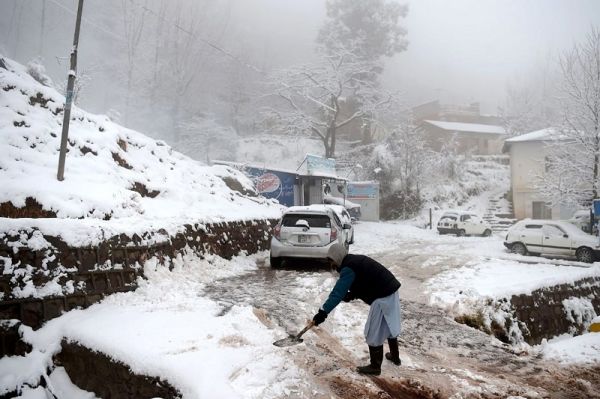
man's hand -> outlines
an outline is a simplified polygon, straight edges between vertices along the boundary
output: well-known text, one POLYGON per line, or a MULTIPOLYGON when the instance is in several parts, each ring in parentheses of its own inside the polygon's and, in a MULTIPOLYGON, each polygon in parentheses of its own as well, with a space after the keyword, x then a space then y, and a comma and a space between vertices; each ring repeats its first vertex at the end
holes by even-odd
POLYGON ((355 299, 355 297, 351 291, 348 291, 345 295, 343 299, 344 302, 349 302, 355 299))
POLYGON ((324 322, 327 317, 328 314, 323 310, 321 309, 320 308, 318 312, 313 318, 314 324, 317 326, 322 323, 324 322))

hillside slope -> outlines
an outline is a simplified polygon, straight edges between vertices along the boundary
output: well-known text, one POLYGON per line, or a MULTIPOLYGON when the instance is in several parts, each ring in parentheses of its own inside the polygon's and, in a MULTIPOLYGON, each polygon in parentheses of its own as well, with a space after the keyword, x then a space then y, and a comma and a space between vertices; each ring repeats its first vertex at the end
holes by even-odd
MULTIPOLYGON (((64 97, 53 88, 44 86, 29 75, 27 68, 11 60, 3 59, 7 69, 0 67, 0 186, 0 217, 47 217, 61 219, 70 218, 114 222, 118 221, 127 226, 149 223, 158 228, 163 220, 168 223, 210 222, 272 218, 280 215, 280 206, 253 195, 254 191, 251 181, 238 172, 223 166, 206 166, 173 150, 166 144, 112 122, 107 116, 90 114, 76 107, 72 109, 64 182, 56 179, 62 125, 64 97)), ((15 220, 1 219, 1 226, 14 226, 15 220)))

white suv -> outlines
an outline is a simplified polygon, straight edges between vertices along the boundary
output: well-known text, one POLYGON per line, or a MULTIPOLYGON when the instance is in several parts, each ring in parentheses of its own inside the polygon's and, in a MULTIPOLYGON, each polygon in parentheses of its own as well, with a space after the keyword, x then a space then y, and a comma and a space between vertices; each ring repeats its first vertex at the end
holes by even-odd
POLYGON ((534 255, 546 254, 564 256, 575 256, 578 261, 590 263, 597 259, 600 254, 600 243, 598 237, 591 236, 570 223, 562 221, 548 220, 539 220, 525 219, 517 223, 508 230, 504 243, 508 249, 515 253, 523 255, 529 254, 534 255))
POLYGON ((471 212, 459 211, 448 211, 443 214, 438 222, 437 227, 439 234, 455 234, 459 236, 473 235, 490 236, 492 232, 491 226, 477 215, 471 212))
POLYGON ((334 246, 340 246, 345 255, 348 251, 348 242, 345 230, 349 230, 352 226, 342 222, 335 212, 330 208, 321 205, 319 206, 296 206, 288 208, 277 225, 274 227, 270 250, 270 259, 271 267, 280 267, 284 258, 300 258, 327 259, 334 246))

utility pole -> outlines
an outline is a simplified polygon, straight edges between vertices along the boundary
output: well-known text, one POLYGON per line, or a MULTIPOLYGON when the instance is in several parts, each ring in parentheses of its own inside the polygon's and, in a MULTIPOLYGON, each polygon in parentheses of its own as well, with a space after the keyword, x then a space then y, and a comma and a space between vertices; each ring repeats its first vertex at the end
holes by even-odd
POLYGON ((73 100, 74 82, 75 84, 77 65, 77 53, 83 4, 83 0, 79 0, 73 44, 70 59, 70 68, 68 78, 67 90, 65 99, 64 114, 61 139, 61 143, 59 155, 59 160, 57 178, 60 182, 64 180, 64 170, 67 147, 69 126, 71 109, 71 105, 73 100))

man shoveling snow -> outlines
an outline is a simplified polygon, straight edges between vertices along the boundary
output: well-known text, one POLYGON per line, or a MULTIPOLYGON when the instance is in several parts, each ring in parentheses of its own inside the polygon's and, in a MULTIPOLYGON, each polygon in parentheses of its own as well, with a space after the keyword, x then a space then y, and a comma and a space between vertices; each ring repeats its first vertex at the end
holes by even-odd
POLYGON ((326 301, 313 318, 314 325, 318 325, 325 321, 327 316, 342 300, 348 302, 354 299, 360 299, 369 304, 370 308, 364 331, 366 341, 369 347, 370 364, 358 367, 357 371, 362 374, 377 375, 381 374, 381 366, 383 359, 383 343, 387 339, 390 350, 386 355, 386 359, 397 365, 401 365, 397 338, 401 331, 401 324, 400 307, 398 290, 401 284, 389 270, 375 260, 363 255, 345 254, 341 251, 334 251, 329 259, 331 263, 340 274, 339 278, 326 301))

